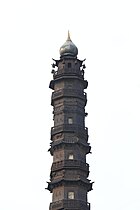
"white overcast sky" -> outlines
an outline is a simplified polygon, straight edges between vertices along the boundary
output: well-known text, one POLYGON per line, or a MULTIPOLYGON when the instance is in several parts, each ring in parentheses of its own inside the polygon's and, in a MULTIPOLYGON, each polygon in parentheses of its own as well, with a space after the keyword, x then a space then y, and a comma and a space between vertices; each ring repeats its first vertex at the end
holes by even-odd
POLYGON ((88 195, 88 200, 91 204, 91 210, 140 210, 140 6, 138 0, 73 0, 69 1, 59 0, 1 0, 0 3, 0 210, 44 210, 49 209, 49 204, 51 201, 51 194, 45 190, 49 177, 52 158, 48 152, 50 141, 50 129, 53 124, 52 108, 50 104, 51 98, 51 91, 49 88, 49 82, 52 78, 51 71, 52 58, 59 59, 59 47, 64 43, 67 37, 67 31, 70 30, 72 40, 77 46, 79 50, 78 58, 82 59, 86 58, 86 68, 85 77, 88 81, 89 85, 87 90, 88 102, 86 109, 88 116, 86 120, 86 125, 89 129, 89 141, 92 147, 92 154, 88 155, 87 161, 90 165, 90 174, 89 179, 95 181, 94 188, 88 195))

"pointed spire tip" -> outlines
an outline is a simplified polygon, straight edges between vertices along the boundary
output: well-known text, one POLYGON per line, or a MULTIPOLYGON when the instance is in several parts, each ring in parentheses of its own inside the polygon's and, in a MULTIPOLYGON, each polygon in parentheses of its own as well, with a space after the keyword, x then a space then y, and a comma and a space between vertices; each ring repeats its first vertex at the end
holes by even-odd
POLYGON ((69 29, 68 31, 68 36, 67 40, 71 41, 69 29))

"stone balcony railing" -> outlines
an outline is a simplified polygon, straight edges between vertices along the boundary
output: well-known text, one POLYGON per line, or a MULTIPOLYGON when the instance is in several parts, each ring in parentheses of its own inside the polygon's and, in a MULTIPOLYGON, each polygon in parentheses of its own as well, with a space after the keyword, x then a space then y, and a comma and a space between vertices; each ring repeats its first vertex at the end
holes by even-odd
POLYGON ((84 135, 86 138, 88 135, 88 129, 87 127, 83 127, 76 124, 63 124, 61 125, 52 127, 51 130, 51 136, 52 136, 58 133, 62 132, 66 132, 79 133, 82 135, 84 135))
POLYGON ((85 140, 84 138, 79 140, 75 138, 76 139, 67 139, 69 138, 61 139, 60 137, 60 139, 53 141, 52 141, 50 145, 51 147, 52 148, 59 145, 63 143, 67 143, 65 144, 70 143, 72 144, 73 143, 79 143, 87 147, 90 147, 88 141, 87 143, 87 139, 85 140))
POLYGON ((86 93, 79 90, 71 89, 60 89, 58 90, 57 90, 52 93, 51 101, 51 105, 53 105, 54 100, 58 99, 62 97, 74 97, 79 98, 85 101, 85 104, 87 100, 87 96, 86 93))
POLYGON ((61 75, 61 77, 64 76, 77 76, 81 78, 82 80, 84 77, 83 71, 79 70, 81 69, 72 68, 68 69, 70 68, 59 68, 59 70, 55 71, 53 75, 53 78, 56 79, 60 77, 61 75))
POLYGON ((55 162, 52 164, 51 171, 53 172, 59 170, 63 168, 69 168, 67 169, 75 168, 79 168, 85 171, 89 171, 89 164, 82 162, 78 160, 65 160, 61 161, 55 162))
POLYGON ((76 199, 72 200, 72 199, 70 200, 62 200, 54 202, 51 203, 50 206, 49 210, 53 210, 64 209, 70 210, 73 209, 86 210, 90 210, 90 204, 87 202, 85 202, 81 200, 74 200, 76 199))

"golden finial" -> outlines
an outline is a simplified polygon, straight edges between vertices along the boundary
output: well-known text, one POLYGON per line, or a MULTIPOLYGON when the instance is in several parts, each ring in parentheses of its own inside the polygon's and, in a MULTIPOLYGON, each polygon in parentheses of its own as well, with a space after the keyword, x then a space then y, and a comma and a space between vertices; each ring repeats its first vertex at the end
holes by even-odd
POLYGON ((69 29, 68 31, 68 36, 67 41, 71 41, 69 29))

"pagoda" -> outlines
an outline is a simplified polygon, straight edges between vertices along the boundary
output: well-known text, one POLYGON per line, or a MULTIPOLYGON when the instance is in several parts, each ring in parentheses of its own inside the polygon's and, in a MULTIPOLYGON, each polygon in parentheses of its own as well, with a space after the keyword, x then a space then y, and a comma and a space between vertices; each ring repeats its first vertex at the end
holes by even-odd
POLYGON ((90 204, 88 203, 87 196, 88 192, 92 190, 92 182, 88 179, 89 171, 89 165, 86 161, 86 157, 88 153, 90 153, 91 148, 88 142, 88 129, 85 125, 85 118, 88 114, 85 112, 85 108, 87 101, 87 94, 83 91, 88 87, 88 82, 84 78, 84 73, 85 67, 84 60, 79 60, 77 57, 78 53, 78 49, 72 41, 68 31, 68 37, 65 43, 61 46, 60 51, 60 59, 58 60, 53 59, 52 70, 53 78, 50 82, 49 87, 53 90, 51 100, 51 104, 53 107, 53 118, 54 124, 51 130, 51 134, 50 153, 53 157, 53 162, 51 167, 50 178, 47 189, 52 193, 52 200, 49 207, 49 210, 90 210, 90 204))

